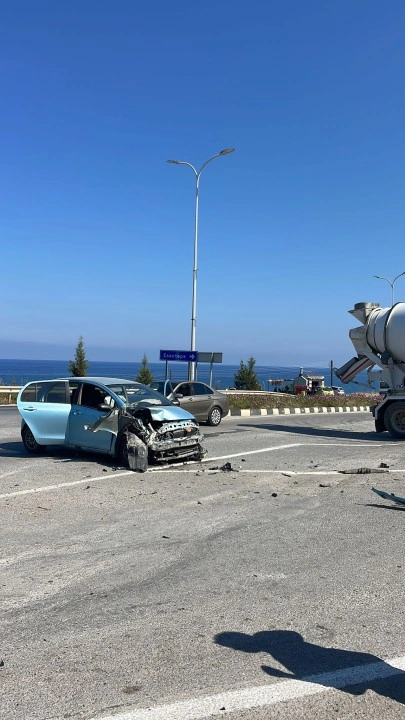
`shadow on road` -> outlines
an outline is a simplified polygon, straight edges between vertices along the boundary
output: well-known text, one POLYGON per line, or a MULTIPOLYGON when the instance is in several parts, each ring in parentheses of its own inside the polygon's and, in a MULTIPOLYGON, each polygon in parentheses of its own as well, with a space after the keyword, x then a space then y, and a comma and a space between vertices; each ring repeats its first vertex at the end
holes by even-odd
POLYGON ((0 457, 14 457, 19 458, 26 457, 27 455, 26 451, 25 451, 21 441, 19 442, 0 442, 0 457))
POLYGON ((296 425, 278 424, 253 424, 251 423, 247 424, 240 423, 238 427, 254 428, 286 433, 291 433, 295 435, 304 435, 316 437, 370 441, 380 444, 383 442, 393 442, 393 438, 386 433, 377 434, 376 432, 361 432, 330 429, 325 428, 301 427, 296 425))
POLYGON ((405 506, 396 505, 392 505, 375 503, 367 503, 363 506, 368 507, 380 508, 390 510, 400 511, 404 512, 405 510, 405 506))
MULTIPOLYGON (((83 463, 87 461, 105 467, 117 467, 117 460, 111 456, 65 448, 62 446, 48 446, 40 453, 30 453, 26 451, 21 441, 19 442, 0 442, 0 459, 5 457, 16 458, 37 459, 42 458, 49 459, 59 463, 83 463)), ((128 469, 121 466, 120 469, 128 469)))
MULTIPOLYGON (((269 665, 261 665, 262 671, 273 677, 300 680, 338 689, 354 695, 360 695, 369 689, 382 696, 386 697, 405 705, 405 672, 394 668, 377 657, 371 654, 335 648, 328 648, 305 641, 302 635, 295 631, 283 630, 257 632, 253 635, 237 632, 224 632, 214 636, 214 643, 246 653, 267 653, 286 668, 288 672, 283 671, 269 665), (381 675, 381 678, 355 684, 350 679, 356 680, 355 671, 350 678, 350 669, 377 664, 375 675, 381 675), (336 672, 344 670, 348 671, 347 683, 337 676, 336 672)), ((370 676, 373 671, 370 666, 370 676)))

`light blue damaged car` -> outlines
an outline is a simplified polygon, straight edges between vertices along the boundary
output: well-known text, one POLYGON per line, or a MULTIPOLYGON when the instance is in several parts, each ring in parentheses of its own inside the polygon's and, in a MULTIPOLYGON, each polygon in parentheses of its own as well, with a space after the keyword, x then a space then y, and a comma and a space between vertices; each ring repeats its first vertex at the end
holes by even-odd
POLYGON ((134 469, 145 470, 148 462, 159 462, 182 458, 201 459, 205 453, 203 446, 204 437, 194 416, 146 385, 125 379, 97 377, 71 377, 60 379, 35 381, 25 385, 18 394, 17 407, 22 417, 21 432, 22 440, 27 451, 31 453, 39 453, 47 446, 62 446, 116 456, 121 463, 134 469))

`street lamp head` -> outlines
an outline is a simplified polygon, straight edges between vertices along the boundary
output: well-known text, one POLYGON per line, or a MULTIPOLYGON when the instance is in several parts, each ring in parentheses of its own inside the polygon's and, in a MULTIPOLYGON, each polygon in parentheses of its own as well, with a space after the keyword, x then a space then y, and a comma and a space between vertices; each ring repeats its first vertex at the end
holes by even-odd
POLYGON ((226 148, 219 152, 219 156, 220 154, 221 156, 229 154, 235 151, 235 148, 226 148))
POLYGON ((180 164, 180 161, 172 159, 170 159, 166 161, 169 163, 172 164, 180 164))

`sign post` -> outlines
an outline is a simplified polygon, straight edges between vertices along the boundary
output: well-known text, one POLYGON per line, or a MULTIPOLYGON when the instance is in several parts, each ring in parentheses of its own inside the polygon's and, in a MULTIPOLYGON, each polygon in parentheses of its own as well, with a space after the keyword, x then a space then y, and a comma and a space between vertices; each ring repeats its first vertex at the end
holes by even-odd
POLYGON ((216 352, 202 352, 182 350, 160 350, 160 360, 165 361, 166 365, 165 380, 168 376, 168 361, 192 363, 210 363, 210 380, 209 384, 212 386, 213 363, 222 363, 222 353, 216 352))
POLYGON ((216 363, 222 363, 222 353, 214 352, 209 353, 205 352, 198 352, 198 362, 210 363, 210 378, 209 383, 212 387, 213 364, 216 363))

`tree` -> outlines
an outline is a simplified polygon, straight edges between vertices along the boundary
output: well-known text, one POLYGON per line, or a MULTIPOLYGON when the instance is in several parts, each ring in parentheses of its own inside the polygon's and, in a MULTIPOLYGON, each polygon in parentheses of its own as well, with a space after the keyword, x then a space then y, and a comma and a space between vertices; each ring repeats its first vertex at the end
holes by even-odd
POLYGON ((87 361, 84 346, 83 338, 81 335, 76 346, 75 356, 74 360, 69 361, 69 371, 73 376, 78 377, 82 377, 86 376, 89 364, 87 361))
POLYGON ((250 357, 246 364, 243 360, 240 363, 240 367, 238 371, 234 376, 234 384, 236 389, 256 390, 260 390, 262 389, 259 381, 254 370, 255 362, 256 362, 254 358, 250 357))
POLYGON ((152 373, 149 368, 148 363, 148 359, 145 353, 142 360, 142 365, 138 374, 136 378, 136 381, 147 385, 153 381, 153 377, 152 373))

